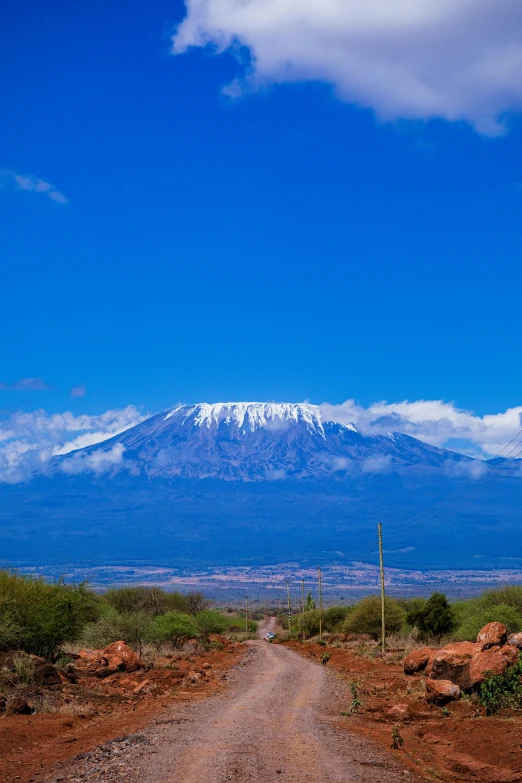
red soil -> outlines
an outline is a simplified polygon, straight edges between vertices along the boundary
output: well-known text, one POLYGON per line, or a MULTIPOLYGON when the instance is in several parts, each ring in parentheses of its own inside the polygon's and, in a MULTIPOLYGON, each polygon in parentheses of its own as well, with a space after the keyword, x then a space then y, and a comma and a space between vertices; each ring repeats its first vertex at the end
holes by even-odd
POLYGON ((485 711, 472 700, 462 700, 448 705, 450 717, 443 717, 442 708, 428 705, 425 700, 424 676, 405 676, 402 666, 402 654, 388 653, 383 657, 372 657, 368 654, 359 654, 353 650, 292 642, 287 645, 307 656, 312 655, 319 659, 325 650, 332 656, 326 665, 339 671, 346 680, 355 682, 362 705, 356 713, 340 718, 338 725, 347 731, 353 731, 373 739, 390 750, 392 729, 396 724, 404 741, 402 749, 390 751, 403 761, 404 765, 431 780, 462 783, 522 783, 522 712, 508 712, 486 718, 485 711), (408 705, 411 717, 401 721, 386 713, 397 704, 408 705))
POLYGON ((13 781, 28 783, 44 778, 54 764, 71 758, 119 736, 130 734, 151 724, 167 706, 175 702, 200 700, 224 688, 222 674, 238 662, 246 650, 242 644, 227 646, 224 650, 213 650, 199 656, 191 655, 189 660, 156 659, 154 670, 131 673, 122 672, 101 680, 91 677, 81 677, 76 685, 65 683, 48 690, 54 696, 59 696, 66 708, 77 714, 40 713, 28 716, 5 716, 0 719, 0 781, 7 783, 13 781), (188 672, 197 672, 199 678, 188 678, 188 672), (158 668, 168 665, 177 668, 158 668), (210 669, 202 668, 209 663, 210 669))

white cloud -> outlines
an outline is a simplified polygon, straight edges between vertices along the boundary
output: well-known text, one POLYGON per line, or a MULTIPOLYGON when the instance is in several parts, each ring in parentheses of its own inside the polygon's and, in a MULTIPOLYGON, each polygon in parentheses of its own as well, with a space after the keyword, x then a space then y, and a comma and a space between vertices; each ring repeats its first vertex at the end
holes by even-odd
POLYGON ((387 455, 382 455, 377 454, 366 459, 365 459, 361 467, 362 473, 381 473, 388 472, 390 468, 391 457, 387 455))
MULTIPOLYGON (((27 413, 19 411, 0 423, 0 483, 18 483, 28 480, 36 473, 44 473, 48 470, 50 459, 54 456, 67 454, 77 449, 103 441, 133 426, 146 418, 138 409, 131 405, 123 409, 107 411, 99 415, 85 415, 75 416, 69 412, 58 414, 49 414, 42 410, 27 413)), ((113 465, 122 455, 113 450, 109 457, 94 458, 85 462, 85 468, 98 472, 113 465)))
POLYGON ((80 384, 72 387, 70 391, 70 397, 72 398, 76 398, 83 397, 86 395, 87 389, 86 391, 86 386, 84 384, 80 384))
MULTIPOLYGON (((386 434, 390 432, 398 432, 406 434, 438 447, 444 447, 467 454, 471 456, 489 458, 496 456, 522 428, 522 406, 511 408, 502 413, 479 416, 471 411, 459 409, 454 404, 438 400, 403 401, 395 403, 379 402, 365 408, 359 405, 353 399, 339 405, 322 404, 321 409, 322 420, 354 424, 362 434, 386 434)), ((509 453, 515 443, 503 452, 502 456, 518 456, 518 448, 509 453)))
POLYGON ((0 382, 0 390, 32 391, 45 391, 51 389, 50 385, 40 378, 25 378, 10 384, 4 382, 0 382))
POLYGON ((15 189, 44 194, 52 200, 62 204, 67 204, 68 200, 65 195, 56 189, 51 183, 33 176, 34 175, 23 175, 11 170, 2 170, 0 173, 0 182, 5 186, 14 187, 15 189))
POLYGON ((75 452, 70 458, 63 461, 60 467, 63 472, 72 475, 83 473, 87 471, 91 471, 98 475, 109 470, 122 462, 124 449, 123 444, 117 443, 110 449, 106 451, 98 451, 88 454, 75 452))
POLYGON ((211 46, 218 52, 233 51, 244 65, 244 51, 250 52, 241 76, 224 90, 232 97, 274 83, 316 80, 332 84, 341 99, 372 109, 383 119, 427 119, 435 117, 469 122, 482 133, 495 136, 505 129, 505 113, 522 109, 522 5, 519 0, 338 0, 186 0, 186 16, 173 35, 172 53, 182 53, 193 47, 211 46))

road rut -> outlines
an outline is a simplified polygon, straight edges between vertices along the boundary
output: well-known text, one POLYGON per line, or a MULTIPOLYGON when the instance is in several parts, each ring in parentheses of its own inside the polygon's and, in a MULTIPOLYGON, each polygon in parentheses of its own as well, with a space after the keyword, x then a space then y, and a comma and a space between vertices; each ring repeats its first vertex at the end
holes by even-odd
POLYGON ((244 661, 231 676, 231 683, 227 691, 202 703, 174 708, 171 721, 156 731, 153 749, 128 778, 144 783, 280 783, 389 783, 414 779, 414 775, 404 771, 392 758, 369 741, 335 728, 342 708, 346 709, 349 697, 346 683, 332 671, 281 646, 262 641, 249 642, 249 650, 244 661))

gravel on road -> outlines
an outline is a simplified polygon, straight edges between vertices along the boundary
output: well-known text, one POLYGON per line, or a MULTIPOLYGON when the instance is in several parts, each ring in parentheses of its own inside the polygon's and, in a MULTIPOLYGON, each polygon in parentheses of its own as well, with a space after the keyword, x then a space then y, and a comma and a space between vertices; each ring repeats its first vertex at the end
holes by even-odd
POLYGON ((418 781, 415 775, 403 769, 393 756, 362 737, 339 730, 336 726, 351 700, 347 683, 335 672, 280 645, 258 640, 248 643, 249 649, 241 663, 226 675, 229 687, 222 693, 197 703, 173 706, 162 718, 139 735, 120 738, 74 760, 50 780, 76 783, 87 779, 91 783, 122 781, 129 783, 274 783, 394 783, 400 781, 418 781))

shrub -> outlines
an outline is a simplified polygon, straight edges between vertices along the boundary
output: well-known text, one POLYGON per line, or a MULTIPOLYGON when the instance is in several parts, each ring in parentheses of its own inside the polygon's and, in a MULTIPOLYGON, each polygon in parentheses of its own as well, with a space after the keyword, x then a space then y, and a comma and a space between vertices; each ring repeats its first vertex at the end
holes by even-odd
POLYGON ((188 613, 187 601, 184 595, 179 592, 170 593, 157 587, 126 587, 107 590, 103 596, 103 600, 121 614, 136 612, 144 612, 154 617, 168 612, 188 613))
POLYGON ((95 622, 87 626, 81 636, 80 641, 86 647, 103 648, 116 641, 122 640, 141 654, 143 646, 150 638, 153 619, 147 612, 141 611, 121 614, 112 608, 95 622))
MULTIPOLYGON (((381 633, 381 599, 377 596, 367 596, 359 602, 345 620, 343 626, 343 631, 347 633, 365 633, 370 635, 375 638, 379 637, 381 633)), ((404 621, 405 615, 404 611, 397 600, 390 598, 385 598, 385 620, 387 633, 396 633, 400 631, 404 621)))
POLYGON ((491 672, 486 673, 488 675, 482 684, 480 690, 479 701, 486 709, 487 716, 493 714, 504 708, 510 708, 522 706, 522 656, 520 661, 513 666, 508 668, 504 674, 500 675, 496 675, 491 672))
MULTIPOLYGON (((309 638, 318 634, 319 632, 319 610, 314 609, 304 613, 301 617, 301 630, 304 634, 305 638, 309 638)), ((295 630, 298 627, 297 618, 293 619, 292 626, 295 630)))
POLYGON ((485 592, 480 598, 481 603, 485 606, 493 606, 502 605, 509 606, 515 610, 518 615, 522 616, 522 586, 505 586, 500 588, 490 590, 485 592))
POLYGON ((314 599, 313 599, 311 591, 308 593, 306 597, 304 609, 306 613, 307 612, 313 610, 316 608, 316 604, 314 599))
POLYGON ((99 598, 83 584, 74 586, 65 584, 63 579, 51 584, 40 578, 28 577, 5 571, 0 571, 0 649, 18 649, 47 658, 53 658, 58 648, 62 643, 76 641, 87 623, 95 620, 99 614, 99 598))
POLYGON ((165 614, 155 618, 152 622, 149 631, 149 639, 155 643, 160 644, 169 642, 176 647, 180 646, 187 640, 198 636, 199 630, 193 617, 186 614, 171 612, 165 614))
POLYGON ((329 632, 336 632, 340 630, 346 617, 351 612, 351 607, 331 606, 323 613, 323 629, 329 632))
MULTIPOLYGON (((232 633, 240 633, 245 632, 246 626, 246 620, 245 616, 237 615, 226 616, 227 626, 226 630, 232 633)), ((249 617, 248 622, 248 629, 249 633, 255 633, 258 628, 258 623, 249 617)))
POLYGON ((412 626, 417 628, 422 635, 440 637, 452 631, 455 626, 455 617, 445 595, 441 593, 434 592, 429 599, 421 605, 413 606, 407 611, 406 618, 407 622, 412 626))
POLYGON ((225 617, 219 613, 214 611, 207 610, 198 613, 195 618, 196 626, 198 630, 198 636, 207 641, 211 634, 221 634, 227 629, 227 621, 225 617))
POLYGON ((522 618, 512 606, 506 605, 485 605, 481 598, 464 602, 460 602, 455 606, 459 622, 455 634, 456 639, 464 641, 475 641, 481 628, 488 623, 496 621, 505 624, 510 634, 522 630, 522 618))

